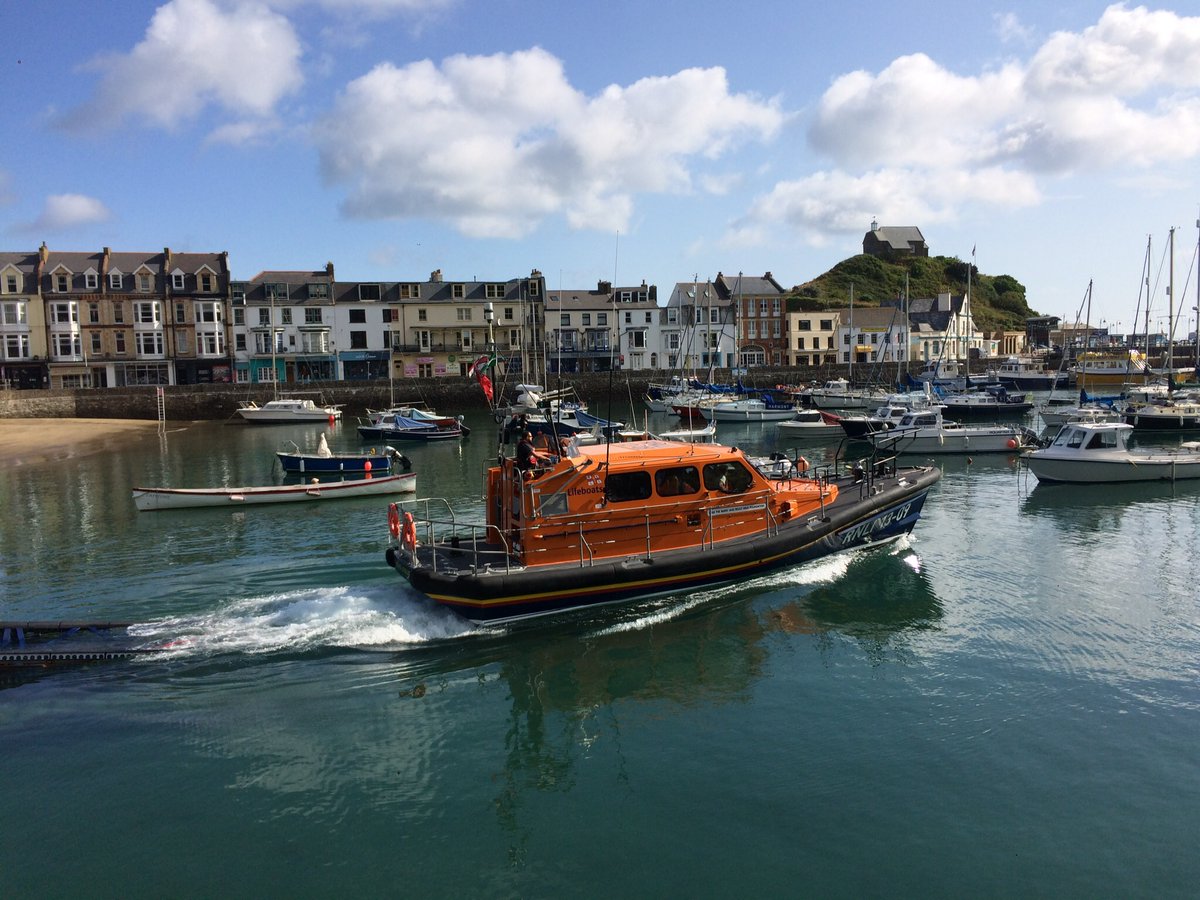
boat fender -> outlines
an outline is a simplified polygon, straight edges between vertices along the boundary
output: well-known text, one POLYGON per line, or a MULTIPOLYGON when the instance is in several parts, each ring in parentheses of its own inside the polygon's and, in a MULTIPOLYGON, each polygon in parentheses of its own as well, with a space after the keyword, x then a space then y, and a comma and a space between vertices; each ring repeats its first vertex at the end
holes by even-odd
POLYGON ((400 520, 399 513, 396 503, 391 503, 388 507, 388 521, 389 531, 393 537, 399 538, 400 533, 400 520))
POLYGON ((415 551, 416 547, 416 540, 415 523, 411 513, 405 512, 402 518, 402 522, 400 534, 400 543, 411 551, 415 551))

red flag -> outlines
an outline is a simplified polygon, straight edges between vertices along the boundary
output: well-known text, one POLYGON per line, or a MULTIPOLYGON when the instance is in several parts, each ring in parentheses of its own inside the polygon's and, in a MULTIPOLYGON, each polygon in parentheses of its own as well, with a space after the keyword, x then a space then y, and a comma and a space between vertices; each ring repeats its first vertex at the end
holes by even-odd
POLYGON ((493 388, 491 380, 482 369, 477 371, 477 380, 487 399, 490 405, 493 400, 493 388))

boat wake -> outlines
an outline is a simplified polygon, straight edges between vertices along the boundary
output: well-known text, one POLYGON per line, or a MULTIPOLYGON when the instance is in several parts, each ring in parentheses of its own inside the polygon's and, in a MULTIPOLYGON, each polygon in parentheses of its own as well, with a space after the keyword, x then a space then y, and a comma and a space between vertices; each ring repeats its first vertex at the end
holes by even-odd
MULTIPOLYGON (((833 583, 845 576, 858 554, 842 553, 806 564, 759 576, 748 581, 733 583, 703 591, 688 594, 682 599, 677 595, 671 595, 647 602, 639 607, 642 611, 625 620, 591 632, 594 637, 644 629, 676 619, 699 607, 717 604, 748 592, 755 593, 789 587, 799 587, 833 583)), ((905 534, 889 545, 886 552, 901 559, 916 571, 920 572, 920 559, 912 550, 909 536, 905 534)))
POLYGON ((473 626, 446 610, 412 597, 398 596, 394 584, 379 588, 345 587, 321 588, 233 601, 210 613, 166 618, 129 627, 129 634, 158 644, 169 653, 206 656, 229 653, 254 654, 301 652, 333 648, 350 649, 391 650, 461 637, 473 633, 473 626))

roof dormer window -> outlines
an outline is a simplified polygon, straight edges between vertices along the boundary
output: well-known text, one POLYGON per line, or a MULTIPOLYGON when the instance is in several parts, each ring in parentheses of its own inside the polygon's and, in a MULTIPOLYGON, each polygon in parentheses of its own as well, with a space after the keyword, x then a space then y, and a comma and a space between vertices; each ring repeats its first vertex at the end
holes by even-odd
POLYGON ((85 284, 85 288, 89 290, 95 290, 98 286, 98 274, 93 271, 88 271, 84 273, 85 284))
POLYGON ((53 276, 54 292, 63 293, 69 292, 70 288, 70 279, 68 274, 64 272, 58 272, 53 276))
POLYGON ((121 290, 123 286, 123 274, 115 271, 110 273, 108 278, 109 282, 109 288, 112 290, 121 290))
POLYGON ((172 290, 185 290, 185 274, 181 271, 176 271, 172 273, 172 290))

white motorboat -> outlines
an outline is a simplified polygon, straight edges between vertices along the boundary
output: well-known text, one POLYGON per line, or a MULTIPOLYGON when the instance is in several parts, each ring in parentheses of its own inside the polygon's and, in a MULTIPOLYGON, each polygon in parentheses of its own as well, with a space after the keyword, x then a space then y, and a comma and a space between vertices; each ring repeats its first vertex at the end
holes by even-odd
POLYGON ((302 398, 278 398, 260 404, 252 400, 242 402, 236 413, 246 421, 257 424, 270 424, 327 423, 341 418, 342 414, 340 407, 333 405, 318 405, 312 399, 302 398))
POLYGON ((790 436, 826 436, 832 434, 842 434, 841 417, 819 409, 804 409, 796 411, 794 417, 777 423, 778 432, 790 436))
POLYGON ((797 412, 794 404, 776 401, 768 397, 753 397, 718 402, 708 407, 700 406, 701 414, 706 416, 712 422, 752 422, 781 421, 793 418, 797 412))
POLYGON ((851 387, 847 379, 839 378, 831 380, 820 386, 812 388, 808 395, 814 406, 825 409, 873 409, 886 402, 889 394, 876 390, 856 388, 851 387))
POLYGON ((1119 422, 1090 423, 1085 421, 1065 424, 1049 446, 1024 452, 1022 462, 1043 482, 1098 484, 1147 481, 1173 481, 1200 478, 1200 441, 1185 442, 1175 449, 1131 450, 1127 444, 1134 426, 1119 422))
POLYGON ((304 483, 243 487, 194 488, 135 487, 131 493, 138 511, 153 511, 170 509, 204 507, 220 507, 231 508, 249 505, 288 502, 306 502, 378 495, 416 492, 416 476, 414 472, 351 480, 321 482, 316 479, 304 483))
POLYGON ((936 454, 1009 452, 1013 453, 1036 443, 1037 436, 1027 429, 1014 425, 967 425, 944 420, 940 410, 915 410, 906 414, 893 429, 870 433, 866 437, 875 447, 893 452, 921 454, 936 454))

